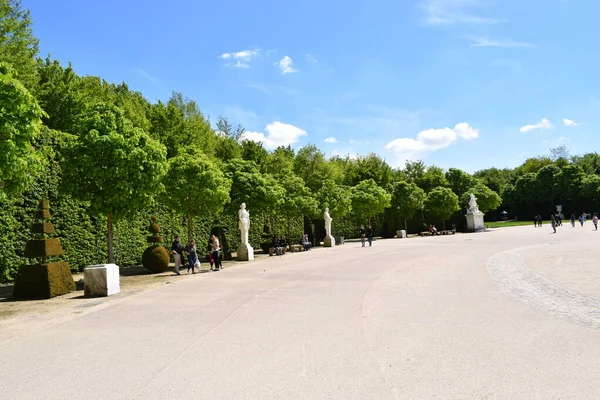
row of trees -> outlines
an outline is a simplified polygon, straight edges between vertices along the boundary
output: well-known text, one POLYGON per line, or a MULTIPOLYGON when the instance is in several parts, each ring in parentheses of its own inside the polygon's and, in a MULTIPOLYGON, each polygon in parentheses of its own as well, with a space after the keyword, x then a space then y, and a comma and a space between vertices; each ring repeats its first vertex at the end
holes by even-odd
MULTIPOLYGON (((108 259, 112 259, 113 222, 132 220, 142 211, 171 212, 184 217, 189 237, 213 217, 236 215, 240 203, 245 202, 252 211, 253 219, 272 225, 282 218, 288 238, 300 234, 312 222, 319 225, 324 207, 329 207, 338 234, 352 235, 359 224, 373 224, 380 235, 392 236, 396 229, 422 230, 424 223, 442 224, 449 220, 463 227, 461 208, 467 206, 469 193, 474 193, 488 219, 496 218, 499 207, 522 219, 538 213, 551 213, 555 203, 565 204, 567 209, 586 211, 596 207, 600 192, 600 155, 593 153, 571 157, 565 148, 554 149, 550 155, 531 158, 515 169, 487 169, 470 174, 456 168, 444 169, 418 161, 408 162, 403 168, 394 169, 375 153, 357 158, 341 157, 328 158, 315 146, 310 144, 296 150, 288 146, 268 151, 259 143, 243 140, 244 128, 220 117, 213 121, 202 113, 197 104, 180 93, 174 93, 167 101, 152 103, 124 83, 114 84, 93 76, 79 76, 70 65, 64 65, 48 56, 44 59, 38 57, 37 40, 32 34, 30 17, 17 0, 0 0, 0 74, 0 215, 20 227, 28 221, 18 209, 28 206, 30 197, 47 195, 58 208, 84 210, 92 217, 104 215, 108 234, 108 259)), ((0 262, 17 259, 25 238, 17 235, 0 252, 0 262)), ((63 230, 84 237, 84 232, 64 225, 63 230)), ((65 217, 65 224, 78 224, 74 219, 65 217)), ((67 251, 73 238, 66 237, 65 244, 67 251)), ((0 265, 7 272, 12 266, 0 265)))

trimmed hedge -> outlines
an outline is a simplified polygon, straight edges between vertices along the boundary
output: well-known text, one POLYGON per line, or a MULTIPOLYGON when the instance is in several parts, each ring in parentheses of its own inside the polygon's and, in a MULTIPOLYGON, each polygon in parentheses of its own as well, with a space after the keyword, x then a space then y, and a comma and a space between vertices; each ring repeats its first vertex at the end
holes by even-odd
POLYGON ((14 298, 33 299, 43 299, 63 295, 75 290, 76 286, 71 273, 69 266, 66 262, 57 262, 53 263, 22 266, 17 274, 13 294, 14 298))

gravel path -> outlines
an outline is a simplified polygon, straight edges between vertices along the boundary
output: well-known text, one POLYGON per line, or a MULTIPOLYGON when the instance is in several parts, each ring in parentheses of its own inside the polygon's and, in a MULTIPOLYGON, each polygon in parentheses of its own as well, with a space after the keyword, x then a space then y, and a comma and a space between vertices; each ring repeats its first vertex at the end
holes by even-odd
POLYGON ((600 239, 599 234, 588 229, 562 229, 554 236, 545 228, 522 227, 501 229, 479 234, 378 241, 370 248, 351 243, 331 249, 322 249, 266 259, 212 274, 201 274, 145 292, 136 293, 118 300, 97 299, 79 315, 66 308, 53 323, 31 323, 31 330, 11 334, 11 324, 0 324, 1 398, 30 399, 212 399, 292 399, 599 399, 600 335, 597 310, 600 291, 593 250, 600 239))

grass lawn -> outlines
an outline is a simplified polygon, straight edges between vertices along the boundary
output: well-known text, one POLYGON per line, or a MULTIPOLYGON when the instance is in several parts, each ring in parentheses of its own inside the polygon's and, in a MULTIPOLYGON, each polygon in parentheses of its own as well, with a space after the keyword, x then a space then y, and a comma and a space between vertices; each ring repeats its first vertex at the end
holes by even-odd
MULTIPOLYGON (((484 223, 487 228, 500 228, 505 227, 528 226, 534 226, 533 221, 499 221, 497 222, 484 223)), ((543 221, 543 225, 551 226, 549 221, 543 221)))

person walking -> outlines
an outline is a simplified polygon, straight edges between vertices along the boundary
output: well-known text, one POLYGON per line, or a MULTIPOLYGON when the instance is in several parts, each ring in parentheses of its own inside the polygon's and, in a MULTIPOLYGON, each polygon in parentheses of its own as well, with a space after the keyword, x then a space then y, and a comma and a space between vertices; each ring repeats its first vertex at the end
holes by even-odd
POLYGON ((556 233, 556 227, 557 223, 555 218, 554 215, 551 218, 551 225, 553 229, 554 233, 556 233))
POLYGON ((193 274, 195 274, 196 262, 197 264, 198 259, 195 240, 192 239, 188 245, 186 249, 186 250, 188 254, 188 260, 189 264, 187 270, 188 275, 191 268, 193 274))
POLYGON ((180 275, 179 269, 183 264, 183 256, 184 246, 181 244, 179 235, 178 234, 172 244, 171 249, 173 256, 175 264, 175 268, 174 271, 176 275, 180 275))
POLYGON ((362 245, 362 247, 365 247, 365 243, 366 233, 367 232, 363 225, 361 225, 359 231, 360 236, 362 245))
POLYGON ((595 212, 592 219, 594 225, 595 231, 599 230, 598 229, 598 220, 599 220, 597 215, 595 212))
POLYGON ((368 240, 369 246, 370 247, 372 246, 373 238, 374 235, 373 230, 371 226, 368 226, 366 230, 366 235, 368 240))
POLYGON ((214 271, 218 271, 223 268, 222 267, 221 258, 221 252, 219 239, 214 235, 212 235, 210 239, 211 240, 212 254, 212 259, 214 263, 214 271))
POLYGON ((537 229, 538 223, 538 219, 537 214, 536 216, 534 216, 533 220, 534 224, 534 228, 535 226, 537 229))
POLYGON ((584 226, 585 220, 583 215, 582 214, 579 218, 579 222, 580 222, 582 228, 584 226))
POLYGON ((538 227, 542 227, 542 218, 540 214, 538 214, 537 219, 538 223, 538 227))
POLYGON ((575 227, 575 224, 576 218, 574 213, 572 213, 571 218, 570 217, 572 227, 575 227))

